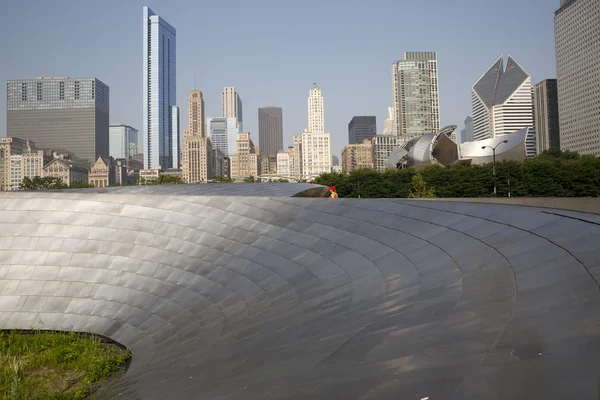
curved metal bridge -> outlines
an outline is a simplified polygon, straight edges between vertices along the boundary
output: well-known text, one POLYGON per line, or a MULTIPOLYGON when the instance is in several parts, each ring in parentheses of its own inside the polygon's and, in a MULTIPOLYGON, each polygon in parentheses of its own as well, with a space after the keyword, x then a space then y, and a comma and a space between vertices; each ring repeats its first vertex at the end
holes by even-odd
POLYGON ((132 349, 134 359, 126 375, 100 397, 127 399, 478 399, 597 399, 600 358, 600 215, 518 206, 436 201, 328 199, 290 197, 300 191, 319 188, 308 184, 253 184, 156 186, 56 192, 0 193, 0 329, 31 328, 85 331, 104 335, 132 349))

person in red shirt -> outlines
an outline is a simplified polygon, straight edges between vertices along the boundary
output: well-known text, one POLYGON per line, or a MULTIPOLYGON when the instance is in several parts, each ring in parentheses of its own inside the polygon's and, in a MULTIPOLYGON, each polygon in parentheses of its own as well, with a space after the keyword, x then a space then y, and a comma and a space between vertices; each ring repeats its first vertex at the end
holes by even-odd
POLYGON ((337 193, 336 194, 336 190, 335 186, 330 186, 329 189, 330 194, 330 198, 337 198, 339 197, 337 193))

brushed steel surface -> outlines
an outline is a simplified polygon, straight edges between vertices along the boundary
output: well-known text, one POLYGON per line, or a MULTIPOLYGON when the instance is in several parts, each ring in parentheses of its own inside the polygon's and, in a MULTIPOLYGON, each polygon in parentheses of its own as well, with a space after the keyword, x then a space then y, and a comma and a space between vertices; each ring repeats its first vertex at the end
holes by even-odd
POLYGON ((0 328, 55 329, 93 332, 110 337, 133 350, 131 369, 102 398, 145 399, 466 399, 597 398, 600 303, 599 284, 600 226, 591 215, 572 211, 563 216, 544 208, 431 200, 291 198, 312 185, 274 184, 178 185, 174 194, 159 186, 54 192, 0 192, 0 328))

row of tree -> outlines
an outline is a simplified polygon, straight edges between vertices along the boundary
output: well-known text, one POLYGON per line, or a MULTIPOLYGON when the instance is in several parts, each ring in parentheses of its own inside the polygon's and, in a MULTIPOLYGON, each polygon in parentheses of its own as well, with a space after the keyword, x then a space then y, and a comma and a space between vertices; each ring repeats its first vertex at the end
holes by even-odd
MULTIPOLYGON (((493 196, 494 181, 492 164, 469 166, 462 163, 447 167, 439 166, 431 166, 418 171, 413 169, 391 170, 381 173, 371 170, 357 170, 348 174, 334 173, 322 174, 314 182, 328 186, 335 185, 340 197, 390 198, 423 197, 486 197, 493 196)), ((507 161, 496 163, 496 176, 497 196, 532 197, 600 197, 600 158, 592 156, 581 156, 574 152, 550 150, 536 157, 527 159, 521 162, 507 161)))

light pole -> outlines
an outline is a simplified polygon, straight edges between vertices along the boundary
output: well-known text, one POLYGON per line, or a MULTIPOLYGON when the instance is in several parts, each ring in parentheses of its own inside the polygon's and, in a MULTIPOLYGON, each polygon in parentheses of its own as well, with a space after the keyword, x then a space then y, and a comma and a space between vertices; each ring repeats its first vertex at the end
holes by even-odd
POLYGON ((493 147, 491 146, 482 146, 482 150, 488 148, 492 149, 493 155, 493 174, 494 192, 494 196, 498 195, 497 194, 496 177, 495 152, 497 147, 504 143, 508 143, 508 140, 504 140, 493 147))

